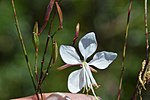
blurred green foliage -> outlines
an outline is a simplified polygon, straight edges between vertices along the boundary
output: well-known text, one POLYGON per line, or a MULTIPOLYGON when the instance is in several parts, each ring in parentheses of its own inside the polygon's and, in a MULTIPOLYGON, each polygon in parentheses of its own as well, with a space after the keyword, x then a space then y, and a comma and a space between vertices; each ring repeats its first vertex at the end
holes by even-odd
MULTIPOLYGON (((78 22, 80 23, 80 36, 78 39, 86 33, 92 31, 96 33, 98 43, 98 47, 97 51, 105 50, 114 52, 118 53, 117 59, 105 70, 99 70, 98 73, 94 74, 98 83, 101 85, 99 89, 96 89, 96 94, 104 99, 102 100, 116 100, 117 96, 120 75, 121 69, 121 61, 123 45, 123 38, 125 31, 125 27, 126 23, 129 0, 62 0, 60 5, 62 9, 64 19, 63 22, 63 30, 58 32, 55 38, 59 45, 64 44, 71 44, 74 36, 75 31, 75 27, 78 22)), ((34 94, 34 89, 31 82, 22 50, 18 37, 14 22, 12 6, 10 0, 0 0, 0 100, 5 100, 12 98, 22 97, 34 94)), ((127 53, 125 63, 126 68, 123 82, 122 99, 120 100, 129 100, 133 93, 136 84, 138 73, 140 69, 142 61, 145 59, 145 41, 144 18, 144 0, 139 0, 137 1, 133 1, 133 6, 131 14, 131 18, 130 22, 127 53)), ((47 5, 49 2, 49 0, 14 0, 16 7, 21 29, 27 49, 30 61, 33 66, 34 62, 34 47, 32 41, 32 31, 35 21, 38 21, 40 26, 42 26, 47 5)), ((69 68, 59 72, 56 68, 64 64, 59 56, 56 64, 52 67, 47 78, 42 86, 43 92, 52 92, 59 91, 68 92, 67 85, 67 80, 68 76, 74 69, 78 69, 78 67, 74 68, 69 68)), ((46 29, 42 34, 40 38, 40 43, 39 66, 40 64, 46 40, 49 25, 46 29)), ((148 100, 150 95, 150 86, 147 84, 147 92, 143 91, 143 99, 148 100)), ((59 24, 56 18, 54 28, 59 24)), ((46 63, 49 59, 49 56, 46 57, 46 63)))

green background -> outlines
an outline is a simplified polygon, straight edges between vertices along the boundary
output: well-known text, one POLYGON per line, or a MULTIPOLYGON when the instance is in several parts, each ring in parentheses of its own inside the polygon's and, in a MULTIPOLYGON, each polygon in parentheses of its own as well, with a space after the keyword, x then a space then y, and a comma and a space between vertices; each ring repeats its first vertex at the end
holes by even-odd
MULTIPOLYGON (((63 15, 63 30, 57 33, 55 39, 59 45, 64 44, 71 45, 75 32, 75 27, 78 22, 80 23, 80 32, 78 40, 77 38, 76 48, 78 43, 78 42, 83 35, 89 32, 94 31, 96 35, 98 43, 98 47, 97 51, 103 51, 103 50, 116 52, 118 55, 116 60, 105 70, 98 70, 98 72, 93 74, 97 82, 97 83, 101 85, 100 88, 95 90, 97 95, 106 100, 116 100, 118 91, 119 81, 121 70, 121 64, 123 45, 124 35, 125 31, 129 0, 62 0, 60 5, 62 9, 63 15)), ((34 89, 30 78, 25 60, 19 40, 15 25, 11 3, 11 0, 0 0, 0 100, 6 100, 8 99, 22 97, 34 94, 34 89)), ((144 0, 139 0, 137 1, 133 0, 133 5, 131 14, 130 19, 129 36, 127 42, 127 53, 125 61, 125 72, 123 82, 123 86, 121 100, 129 100, 133 93, 135 88, 138 74, 139 70, 140 70, 142 61, 145 59, 146 52, 145 51, 146 44, 145 44, 144 9, 144 0)), ((44 20, 44 16, 49 0, 14 0, 20 25, 22 31, 30 62, 33 68, 34 60, 34 49, 32 41, 32 31, 35 21, 39 21, 39 26, 41 26, 44 20)), ((43 92, 57 92, 55 91, 69 92, 67 88, 67 79, 69 74, 76 69, 79 69, 79 67, 72 67, 61 71, 57 70, 58 67, 64 64, 59 56, 56 63, 50 70, 48 76, 43 84, 42 88, 43 92)), ((47 36, 49 25, 49 23, 45 31, 41 34, 40 38, 40 42, 39 59, 38 64, 40 65, 47 36)), ((148 100, 149 96, 150 88, 147 84, 147 91, 143 91, 143 100, 148 100)), ((58 26, 58 18, 56 17, 54 22, 54 26, 53 31, 56 30, 56 26, 58 26)), ((45 68, 48 62, 50 55, 49 53, 46 57, 46 61, 45 68)))

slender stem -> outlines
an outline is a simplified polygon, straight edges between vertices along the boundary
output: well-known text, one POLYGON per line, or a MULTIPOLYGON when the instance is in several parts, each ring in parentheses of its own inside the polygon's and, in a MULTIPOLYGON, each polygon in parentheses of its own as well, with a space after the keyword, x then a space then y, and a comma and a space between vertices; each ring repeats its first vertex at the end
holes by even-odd
POLYGON ((148 28, 148 16, 147 18, 148 14, 147 11, 148 13, 147 8, 147 0, 145 0, 145 12, 144 16, 145 14, 144 18, 145 22, 145 26, 146 40, 146 61, 149 61, 149 42, 148 35, 149 37, 148 28))
MULTIPOLYGON (((148 26, 148 11, 147 7, 148 9, 147 4, 147 0, 145 0, 144 12, 144 16, 145 28, 146 42, 146 64, 144 65, 144 69, 141 76, 143 80, 144 76, 144 75, 148 67, 149 59, 149 40, 148 35, 149 37, 148 26)), ((136 100, 136 98, 138 95, 138 93, 139 89, 137 89, 141 87, 141 86, 140 82, 139 81, 138 79, 137 82, 136 88, 132 97, 132 100, 136 100)), ((141 88, 141 92, 142 92, 142 88, 141 88)), ((141 96, 140 97, 141 99, 141 96)))
MULTIPOLYGON (((42 76, 39 81, 37 91, 41 88, 41 86, 45 79, 48 74, 49 70, 51 67, 53 62, 52 59, 54 57, 51 56, 47 67, 43 74, 42 75, 42 76)), ((58 28, 51 37, 52 44, 54 42, 53 37, 57 32, 57 31, 61 29, 59 28, 58 28)), ((53 53, 53 48, 52 51, 53 53)))
MULTIPOLYGON (((35 82, 32 71, 28 58, 28 57, 25 45, 23 39, 21 31, 19 25, 18 19, 16 13, 15 5, 14 4, 14 0, 12 0, 12 4, 14 15, 16 28, 18 33, 21 44, 23 51, 26 61, 28 68, 30 76, 31 77, 34 88, 36 91, 36 86, 35 82)), ((38 100, 39 100, 39 97, 37 93, 36 95, 38 100)))
MULTIPOLYGON (((49 69, 51 68, 52 62, 52 57, 51 55, 48 66, 47 67, 46 71, 43 76, 43 80, 42 78, 41 83, 42 84, 48 74, 49 69)), ((54 39, 53 41, 53 37, 51 37, 51 40, 53 44, 54 39)), ((52 51, 53 53, 53 49, 52 47, 52 51)))
POLYGON ((43 73, 43 71, 44 67, 43 69, 44 66, 45 58, 48 47, 49 41, 51 36, 50 35, 52 27, 53 22, 56 14, 56 10, 55 9, 52 17, 52 18, 50 22, 50 28, 48 33, 45 47, 42 59, 41 63, 40 76, 38 81, 38 85, 36 91, 37 93, 40 89, 42 84, 43 78, 43 74, 45 77, 45 73, 43 73))
POLYGON ((40 78, 39 81, 40 81, 43 75, 43 69, 45 58, 48 47, 50 37, 49 34, 46 42, 46 44, 45 49, 43 55, 43 57, 41 63, 41 67, 40 72, 41 70, 40 74, 40 78))
MULTIPOLYGON (((35 74, 37 82, 39 81, 38 76, 38 48, 34 48, 36 49, 35 52, 35 74)), ((41 98, 41 100, 43 100, 43 97, 41 88, 40 87, 39 91, 41 98)), ((38 94, 38 91, 36 91, 36 94, 38 94)))
POLYGON ((45 48, 43 55, 43 57, 41 63, 41 67, 40 80, 38 81, 41 81, 43 74, 43 69, 45 58, 46 53, 48 48, 49 41, 51 36, 50 35, 52 27, 53 21, 55 17, 56 13, 56 12, 55 10, 50 23, 50 28, 48 34, 46 43, 45 48))
POLYGON ((35 52, 35 70, 34 68, 35 72, 37 83, 38 81, 38 48, 34 48, 36 49, 35 52))
MULTIPOLYGON (((40 69, 41 73, 40 71, 40 77, 38 83, 38 85, 36 91, 37 93, 41 88, 41 86, 43 82, 48 74, 49 69, 51 65, 52 60, 52 56, 51 55, 50 59, 47 69, 46 67, 46 72, 43 73, 44 69, 43 67, 44 67, 45 58, 48 47, 49 41, 51 37, 53 42, 53 38, 57 31, 61 29, 58 28, 56 32, 55 31, 53 35, 50 35, 52 28, 53 22, 56 15, 56 9, 54 9, 54 12, 50 21, 50 26, 49 31, 47 37, 47 39, 44 51, 43 56, 41 63, 41 71, 40 69)), ((60 2, 62 0, 58 1, 60 2)))
POLYGON ((130 0, 130 3, 128 9, 128 14, 126 28, 124 40, 124 44, 122 56, 122 67, 121 71, 120 80, 118 92, 117 100, 120 100, 121 95, 122 83, 125 69, 124 63, 125 61, 126 52, 127 44, 128 33, 129 25, 130 16, 132 5, 132 0, 130 0))
MULTIPOLYGON (((41 88, 41 86, 45 79, 48 74, 49 69, 51 68, 52 61, 52 57, 51 55, 48 66, 47 67, 45 72, 43 74, 43 65, 41 65, 41 70, 42 72, 41 73, 39 82, 37 90, 41 88)), ((51 38, 52 43, 51 41, 52 44, 54 40, 53 39, 53 38, 60 29, 61 31, 61 28, 57 28, 57 29, 50 37, 50 33, 52 28, 53 21, 55 17, 56 13, 56 10, 55 10, 50 23, 52 23, 50 25, 50 29, 48 35, 45 49, 45 55, 47 50, 47 49, 50 38, 51 38)), ((44 55, 42 61, 44 61, 45 57, 44 59, 44 55)), ((44 64, 43 62, 42 64, 44 64)), ((53 50, 53 49, 52 48, 52 50, 53 50)))
MULTIPOLYGON (((48 74, 48 72, 51 67, 53 63, 52 59, 54 58, 51 56, 47 67, 45 73, 44 71, 43 76, 41 80, 40 81, 40 86, 44 81, 45 79, 48 74)), ((53 36, 55 36, 55 34, 61 29, 59 28, 58 28, 51 37, 52 44, 54 41, 53 36)), ((52 51, 53 53, 53 49, 52 47, 52 51)))
POLYGON ((146 41, 146 63, 144 67, 144 70, 142 74, 142 79, 144 76, 144 74, 149 66, 148 67, 149 59, 149 38, 148 25, 148 11, 147 7, 148 9, 147 4, 147 0, 145 0, 145 6, 144 13, 145 11, 144 15, 145 27, 146 41))

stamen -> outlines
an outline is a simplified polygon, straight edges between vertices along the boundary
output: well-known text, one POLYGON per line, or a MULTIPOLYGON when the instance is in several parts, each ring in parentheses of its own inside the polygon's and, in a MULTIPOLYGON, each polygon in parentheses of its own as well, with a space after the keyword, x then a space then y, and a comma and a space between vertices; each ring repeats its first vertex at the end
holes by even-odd
POLYGON ((96 87, 97 90, 100 86, 101 85, 95 84, 91 84, 95 87, 96 87))
POLYGON ((85 93, 86 88, 84 86, 82 94, 83 93, 85 93))
POLYGON ((57 68, 58 70, 62 70, 71 66, 72 65, 66 64, 62 66, 57 68))
POLYGON ((90 69, 91 71, 96 73, 98 71, 90 66, 90 69))
POLYGON ((95 93, 92 85, 90 87, 94 96, 96 100, 99 100, 95 93))

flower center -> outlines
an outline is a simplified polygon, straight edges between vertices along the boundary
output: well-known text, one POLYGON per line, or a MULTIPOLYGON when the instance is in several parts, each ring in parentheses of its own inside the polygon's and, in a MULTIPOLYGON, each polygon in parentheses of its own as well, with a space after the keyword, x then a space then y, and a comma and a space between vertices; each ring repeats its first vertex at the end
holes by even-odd
POLYGON ((83 67, 86 67, 87 66, 87 62, 85 61, 83 61, 82 64, 83 67))

